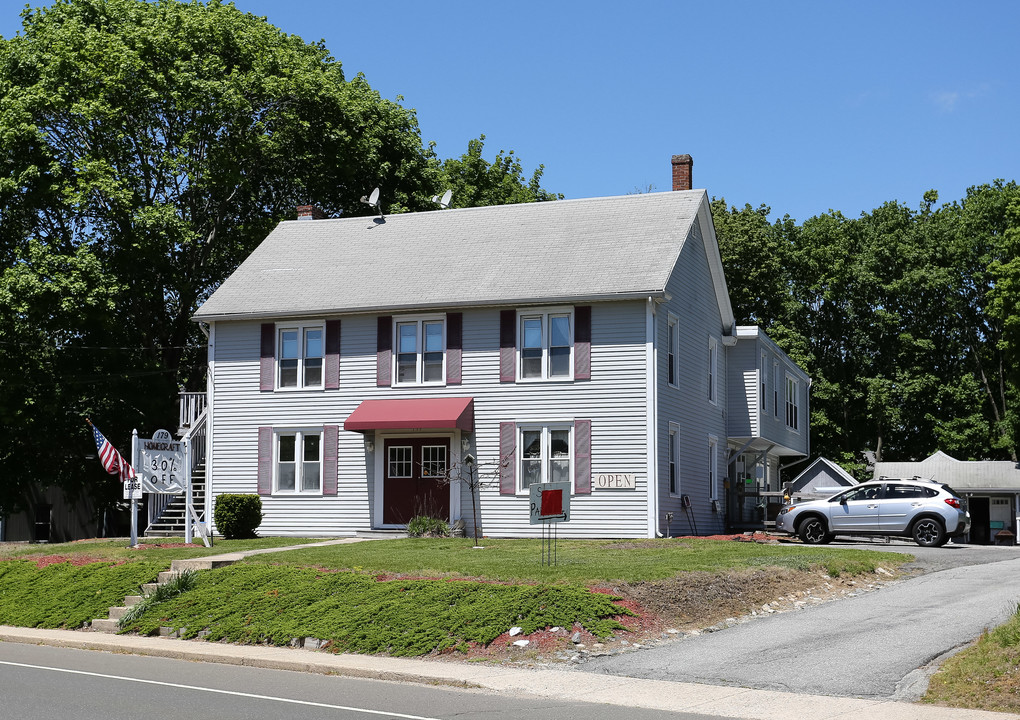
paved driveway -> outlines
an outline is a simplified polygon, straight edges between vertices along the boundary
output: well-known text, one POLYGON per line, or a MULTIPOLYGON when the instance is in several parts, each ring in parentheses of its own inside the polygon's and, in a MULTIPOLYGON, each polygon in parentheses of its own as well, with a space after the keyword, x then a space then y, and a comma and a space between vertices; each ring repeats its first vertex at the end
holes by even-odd
POLYGON ((585 671, 635 677, 852 697, 916 699, 925 689, 927 674, 919 669, 953 649, 972 641, 985 629, 1003 623, 1020 603, 1020 548, 951 545, 944 548, 925 548, 897 543, 872 548, 908 552, 918 557, 913 564, 927 571, 922 575, 861 595, 795 611, 764 616, 718 632, 685 638, 659 647, 594 660, 581 666, 585 671))

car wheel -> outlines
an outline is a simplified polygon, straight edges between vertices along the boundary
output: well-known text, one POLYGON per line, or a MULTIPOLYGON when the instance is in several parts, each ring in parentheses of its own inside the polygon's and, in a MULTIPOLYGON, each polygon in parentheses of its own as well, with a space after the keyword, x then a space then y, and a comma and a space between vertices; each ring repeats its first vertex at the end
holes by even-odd
POLYGON ((938 547, 944 545, 948 539, 944 528, 941 522, 933 518, 922 518, 915 523, 912 530, 912 535, 916 543, 921 546, 928 547, 938 547))
POLYGON ((811 516, 807 518, 799 524, 798 535, 802 541, 808 544, 824 544, 832 541, 832 536, 827 531, 825 524, 820 518, 811 516))

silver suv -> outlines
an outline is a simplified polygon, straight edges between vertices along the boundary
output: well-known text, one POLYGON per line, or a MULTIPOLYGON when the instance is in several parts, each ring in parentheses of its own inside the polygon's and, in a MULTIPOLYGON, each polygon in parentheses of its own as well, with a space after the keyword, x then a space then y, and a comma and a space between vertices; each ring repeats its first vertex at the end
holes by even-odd
POLYGON ((881 478, 876 481, 860 484, 824 500, 801 502, 784 507, 776 518, 777 531, 798 535, 805 543, 816 544, 828 543, 837 535, 870 535, 911 537, 921 546, 942 546, 951 538, 961 536, 970 531, 971 519, 960 496, 948 486, 921 479, 899 479, 881 478))

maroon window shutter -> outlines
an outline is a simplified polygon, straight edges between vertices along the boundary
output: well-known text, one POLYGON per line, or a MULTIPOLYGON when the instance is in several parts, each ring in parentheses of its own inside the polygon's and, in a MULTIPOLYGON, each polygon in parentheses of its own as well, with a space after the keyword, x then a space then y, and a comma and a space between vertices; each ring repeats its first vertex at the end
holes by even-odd
POLYGON ((339 425, 325 425, 324 429, 323 446, 323 483, 322 490, 324 496, 336 496, 338 492, 338 451, 339 425))
POLYGON ((447 313, 446 322, 447 347, 446 352, 446 381, 448 385, 458 385, 462 383, 462 337, 463 313, 447 313))
POLYGON ((575 419, 574 424, 574 485, 576 494, 591 494, 591 477, 592 473, 591 458, 591 420, 583 419, 575 419))
POLYGON ((274 323, 263 323, 261 327, 260 358, 260 391, 273 391, 275 383, 275 349, 276 329, 274 323))
POLYGON ((500 382, 515 382, 516 352, 516 311, 512 309, 500 311, 500 382))
POLYGON ((391 361, 392 339, 392 316, 382 316, 378 318, 377 333, 377 387, 391 386, 391 361))
POLYGON ((263 426, 258 428, 257 494, 262 495, 270 495, 272 491, 272 480, 273 432, 271 427, 263 426))
POLYGON ((579 306, 574 309, 574 380, 591 380, 591 362, 590 358, 591 346, 591 306, 579 306))
POLYGON ((338 389, 340 382, 340 348, 341 320, 327 320, 325 331, 325 389, 338 389))
POLYGON ((516 437, 516 424, 512 422, 501 422, 500 426, 499 489, 501 495, 514 495, 516 491, 516 459, 515 455, 516 437))

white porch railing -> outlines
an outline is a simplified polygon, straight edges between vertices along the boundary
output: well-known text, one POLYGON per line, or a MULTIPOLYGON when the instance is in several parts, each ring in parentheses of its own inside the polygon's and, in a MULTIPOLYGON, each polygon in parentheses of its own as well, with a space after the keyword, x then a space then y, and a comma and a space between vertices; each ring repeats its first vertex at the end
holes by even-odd
POLYGON ((206 392, 181 392, 179 395, 179 426, 182 430, 190 428, 197 421, 200 416, 204 416, 206 407, 206 392))

